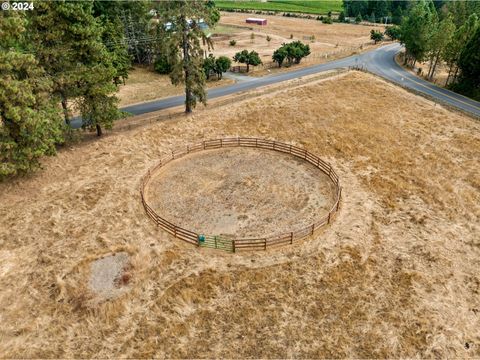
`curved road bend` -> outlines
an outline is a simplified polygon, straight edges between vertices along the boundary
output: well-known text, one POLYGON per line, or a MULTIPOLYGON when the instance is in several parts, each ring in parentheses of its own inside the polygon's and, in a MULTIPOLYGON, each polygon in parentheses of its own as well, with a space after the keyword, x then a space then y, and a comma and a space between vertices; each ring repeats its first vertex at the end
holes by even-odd
MULTIPOLYGON (((400 44, 395 43, 381 47, 365 53, 329 62, 278 74, 255 78, 239 82, 232 85, 212 89, 208 91, 208 98, 215 98, 260 87, 309 75, 329 70, 353 66, 361 66, 381 77, 403 86, 428 95, 439 101, 458 108, 480 118, 480 103, 476 101, 437 86, 418 77, 405 70, 395 62, 394 57, 401 48, 400 44)), ((128 106, 120 109, 135 115, 139 115, 185 104, 184 103, 184 94, 140 104, 128 106)), ((72 120, 72 127, 77 128, 81 127, 81 118, 77 117, 72 120)))

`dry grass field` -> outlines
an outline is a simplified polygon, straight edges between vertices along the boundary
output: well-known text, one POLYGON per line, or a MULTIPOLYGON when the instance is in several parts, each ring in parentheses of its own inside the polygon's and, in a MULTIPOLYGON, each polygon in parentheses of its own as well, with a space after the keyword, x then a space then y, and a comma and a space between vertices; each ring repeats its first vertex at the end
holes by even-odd
MULTIPOLYGON (((184 87, 172 85, 171 81, 168 75, 161 75, 145 67, 137 66, 129 72, 129 77, 126 81, 126 85, 119 85, 119 89, 116 95, 119 99, 119 106, 121 107, 134 104, 166 97, 184 94, 184 87)), ((207 87, 210 88, 228 85, 234 83, 233 80, 225 78, 221 80, 207 81, 207 87)))
POLYGON ((413 69, 409 66, 404 65, 404 51, 396 55, 395 59, 398 64, 411 73, 415 75, 419 76, 418 70, 422 71, 420 75, 424 80, 430 81, 437 85, 442 87, 446 87, 446 80, 447 82, 449 68, 448 68, 447 64, 439 62, 432 80, 428 79, 427 76, 430 64, 430 61, 421 62, 417 62, 416 66, 413 69))
POLYGON ((31 176, 0 185, 0 354, 2 358, 19 357, 87 357, 136 358, 140 357, 209 358, 428 357, 480 357, 480 169, 480 122, 450 111, 367 74, 351 72, 234 103, 198 111, 190 116, 179 115, 167 120, 61 150, 58 156, 44 160, 44 169, 31 176), (284 248, 255 253, 231 254, 189 246, 160 231, 144 213, 139 194, 140 177, 172 148, 203 139, 238 135, 270 138, 303 146, 333 165, 343 184, 343 202, 335 221, 314 237, 284 248), (91 261, 113 252, 129 254, 130 276, 122 295, 113 301, 96 301, 88 286, 91 261))
POLYGON ((384 29, 380 26, 369 26, 337 23, 331 24, 324 24, 318 20, 268 15, 256 16, 267 19, 269 25, 263 26, 246 24, 245 19, 253 16, 249 14, 222 12, 219 29, 213 31, 215 48, 213 52, 216 56, 221 55, 233 57, 235 53, 244 49, 253 50, 258 52, 263 62, 271 62, 272 52, 283 44, 296 40, 309 44, 312 54, 306 60, 310 64, 326 61, 321 55, 334 52, 343 53, 345 57, 352 52, 352 48, 359 50, 360 46, 371 43, 370 34, 370 29, 384 29), (235 46, 230 46, 229 42, 233 39, 237 42, 235 46), (314 41, 308 40, 312 35, 314 36, 314 41), (268 35, 271 39, 268 43, 266 39, 268 35), (254 40, 250 39, 254 32, 254 40))

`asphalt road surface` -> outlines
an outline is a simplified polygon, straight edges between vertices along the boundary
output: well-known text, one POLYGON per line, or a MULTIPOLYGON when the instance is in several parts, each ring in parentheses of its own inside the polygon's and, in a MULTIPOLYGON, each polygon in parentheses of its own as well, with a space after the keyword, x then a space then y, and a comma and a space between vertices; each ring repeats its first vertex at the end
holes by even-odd
MULTIPOLYGON (((246 81, 241 81, 229 86, 215 88, 208 91, 208 98, 210 99, 245 91, 263 86, 285 81, 334 69, 355 66, 361 67, 381 77, 405 87, 428 95, 438 101, 460 109, 480 118, 480 103, 476 101, 437 86, 418 77, 405 70, 395 62, 394 55, 402 49, 400 44, 394 43, 364 53, 333 61, 282 73, 257 78, 249 77, 246 81)), ((135 115, 143 114, 177 106, 184 104, 184 95, 181 95, 125 107, 121 109, 135 115)), ((81 118, 77 117, 72 120, 71 125, 75 128, 81 127, 81 118)))

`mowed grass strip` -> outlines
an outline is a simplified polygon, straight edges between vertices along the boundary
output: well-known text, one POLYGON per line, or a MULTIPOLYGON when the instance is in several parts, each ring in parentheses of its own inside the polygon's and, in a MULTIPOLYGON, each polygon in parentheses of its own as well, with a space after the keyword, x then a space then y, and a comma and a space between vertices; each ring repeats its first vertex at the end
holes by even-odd
POLYGON ((334 12, 338 12, 342 11, 342 1, 303 1, 281 0, 271 0, 267 2, 253 1, 216 1, 216 6, 220 9, 243 9, 258 10, 275 11, 292 12, 316 14, 326 14, 330 11, 334 12))

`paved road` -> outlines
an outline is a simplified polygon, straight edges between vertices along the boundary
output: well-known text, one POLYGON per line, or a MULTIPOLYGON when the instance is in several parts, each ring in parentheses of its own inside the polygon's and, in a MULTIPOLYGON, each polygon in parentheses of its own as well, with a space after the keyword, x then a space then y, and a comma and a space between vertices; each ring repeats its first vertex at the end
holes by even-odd
MULTIPOLYGON (((375 74, 406 87, 431 96, 439 101, 463 110, 475 116, 480 117, 480 103, 445 89, 436 86, 424 80, 419 78, 405 70, 394 61, 394 56, 402 47, 398 44, 390 44, 365 53, 329 62, 282 73, 257 78, 249 77, 232 85, 208 90, 208 98, 210 99, 244 91, 321 72, 334 69, 355 66, 361 66, 375 74)), ((121 109, 127 112, 138 115, 177 106, 184 104, 184 96, 180 95, 126 107, 121 109)), ((73 118, 72 127, 77 128, 81 126, 81 118, 73 118)))

